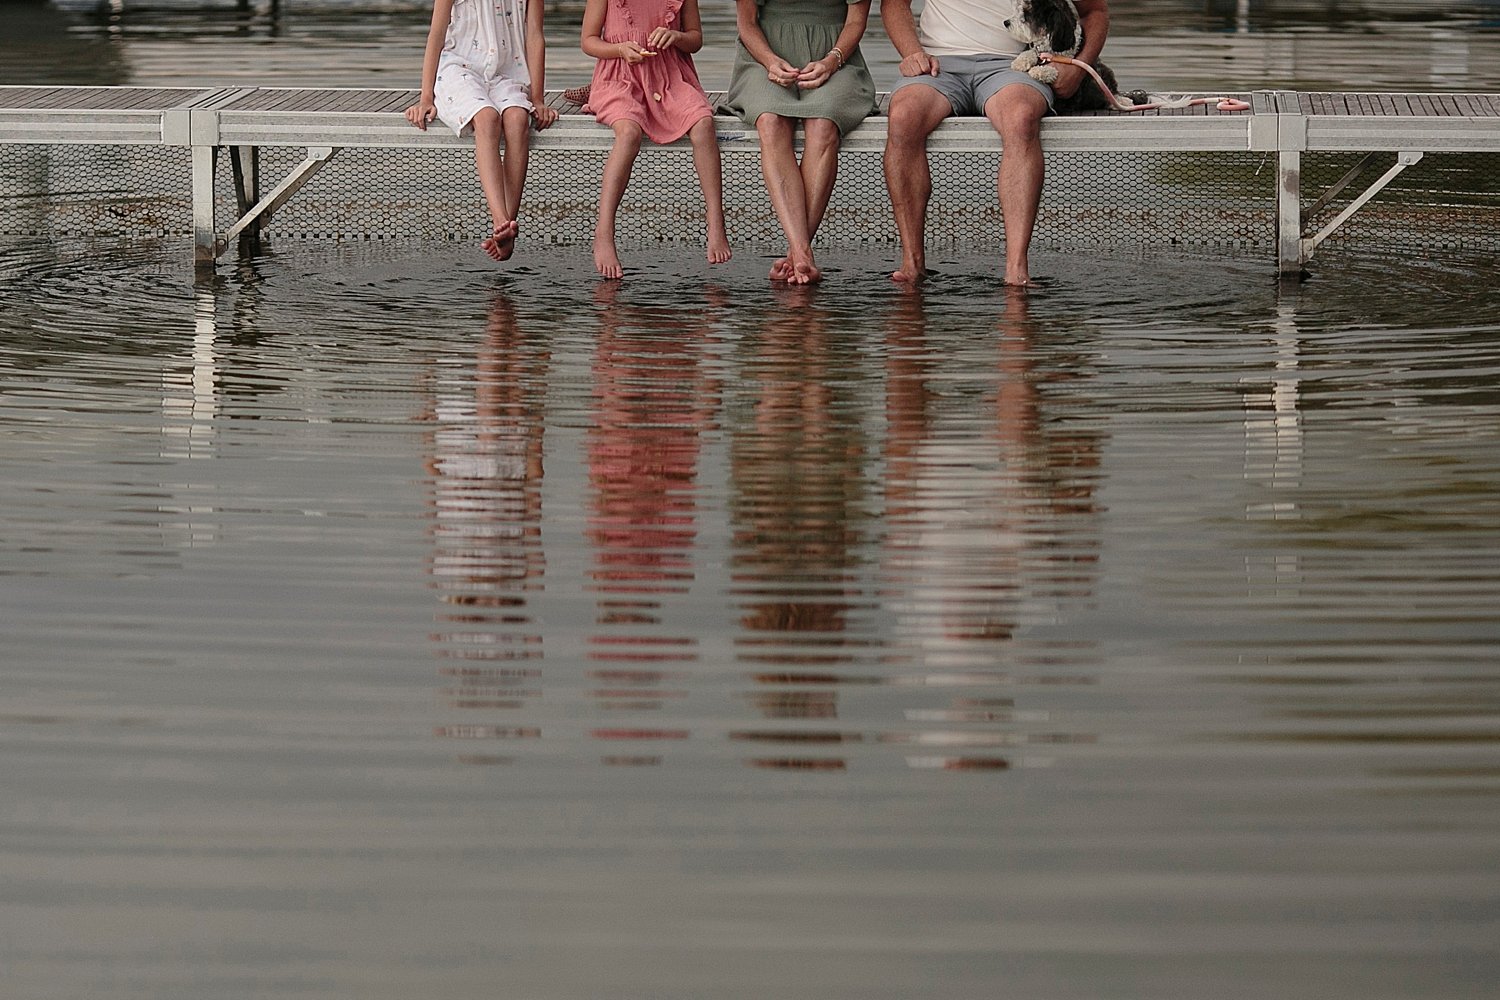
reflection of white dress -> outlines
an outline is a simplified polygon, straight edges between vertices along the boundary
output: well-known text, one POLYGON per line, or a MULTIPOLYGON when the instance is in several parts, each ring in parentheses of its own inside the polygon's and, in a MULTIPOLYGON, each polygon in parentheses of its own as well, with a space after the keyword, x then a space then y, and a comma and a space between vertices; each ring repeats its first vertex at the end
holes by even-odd
POLYGON ((511 106, 534 110, 529 98, 530 78, 525 55, 525 0, 454 0, 445 42, 440 58, 434 89, 435 102, 440 118, 459 135, 469 134, 471 121, 482 108, 490 107, 501 113, 511 106))

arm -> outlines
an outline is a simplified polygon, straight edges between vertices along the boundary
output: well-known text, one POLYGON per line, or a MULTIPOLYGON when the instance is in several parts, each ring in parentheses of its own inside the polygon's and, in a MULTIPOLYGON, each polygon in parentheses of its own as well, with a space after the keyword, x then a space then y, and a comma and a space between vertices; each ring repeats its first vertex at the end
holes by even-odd
POLYGON ((581 48, 584 53, 596 59, 622 59, 629 63, 639 63, 651 54, 632 41, 616 43, 607 42, 602 39, 602 31, 606 14, 606 0, 587 0, 581 28, 581 48))
POLYGON ((433 13, 425 48, 422 70, 419 102, 406 109, 405 116, 411 124, 425 131, 428 124, 437 117, 434 93, 436 76, 441 53, 445 43, 447 29, 451 19, 452 0, 434 0, 433 13))
MULTIPOLYGON (((1076 58, 1091 65, 1097 62, 1108 35, 1110 23, 1107 0, 1075 0, 1083 32, 1084 44, 1076 58)), ((1086 71, 1074 66, 1058 65, 1058 80, 1052 85, 1057 97, 1070 97, 1081 87, 1086 71)))
POLYGON ((799 85, 802 89, 813 89, 823 84, 844 65, 849 55, 855 51, 867 27, 870 0, 860 0, 860 2, 847 4, 846 18, 835 43, 834 49, 822 58, 811 62, 801 70, 799 85))
POLYGON ((530 78, 530 98, 534 108, 533 120, 538 130, 545 129, 557 120, 557 112, 546 105, 545 73, 544 5, 541 0, 528 0, 525 6, 526 28, 526 63, 530 78))
POLYGON ((911 0, 881 0, 880 15, 883 26, 894 47, 901 56, 899 70, 902 76, 936 75, 939 71, 938 60, 922 49, 915 16, 911 9, 911 0))
POLYGON ((696 0, 684 0, 679 19, 680 30, 674 30, 665 26, 659 26, 652 31, 647 39, 648 48, 656 52, 673 46, 689 54, 699 52, 703 45, 700 11, 696 0))

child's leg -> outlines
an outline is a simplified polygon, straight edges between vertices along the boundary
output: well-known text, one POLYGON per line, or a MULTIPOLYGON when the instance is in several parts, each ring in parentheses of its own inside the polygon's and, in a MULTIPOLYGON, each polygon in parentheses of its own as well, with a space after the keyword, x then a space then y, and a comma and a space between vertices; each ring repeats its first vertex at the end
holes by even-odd
POLYGON ((502 114, 502 128, 505 140, 503 161, 504 167, 506 206, 511 219, 518 222, 520 205, 528 167, 531 116, 523 107, 509 107, 502 114))
POLYGON ((723 263, 731 258, 732 252, 728 242, 723 213, 720 156, 712 117, 706 116, 692 126, 689 135, 693 150, 694 164, 704 196, 707 216, 708 232, 707 260, 711 263, 723 263))
POLYGON ((493 108, 482 108, 471 121, 475 139, 476 166, 484 196, 492 219, 492 232, 480 243, 486 253, 497 261, 507 259, 513 253, 515 236, 514 212, 510 209, 501 150, 501 117, 493 108))
POLYGON ((619 261, 616 246, 615 226, 617 213, 641 144, 643 133, 640 125, 627 119, 613 123, 615 138, 604 167, 599 205, 599 213, 594 240, 594 258, 597 271, 606 278, 617 279, 623 275, 623 269, 619 261))

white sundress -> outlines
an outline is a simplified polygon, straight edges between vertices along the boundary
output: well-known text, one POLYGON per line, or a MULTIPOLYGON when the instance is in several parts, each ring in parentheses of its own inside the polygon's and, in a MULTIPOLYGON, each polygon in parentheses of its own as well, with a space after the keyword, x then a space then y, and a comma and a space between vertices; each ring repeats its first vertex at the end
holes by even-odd
POLYGON ((482 108, 489 107, 501 112, 510 107, 522 107, 529 112, 534 109, 529 97, 530 79, 525 56, 525 0, 454 0, 434 86, 434 97, 440 119, 460 136, 471 133, 471 121, 482 108))

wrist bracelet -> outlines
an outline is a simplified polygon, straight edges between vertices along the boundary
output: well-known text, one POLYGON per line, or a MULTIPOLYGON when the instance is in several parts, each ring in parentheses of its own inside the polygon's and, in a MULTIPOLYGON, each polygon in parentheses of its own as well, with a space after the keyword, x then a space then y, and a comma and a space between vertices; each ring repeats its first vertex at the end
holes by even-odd
POLYGON ((830 50, 829 54, 836 57, 838 64, 838 68, 842 68, 845 63, 845 55, 842 49, 835 45, 830 50))

